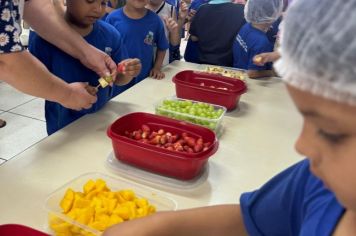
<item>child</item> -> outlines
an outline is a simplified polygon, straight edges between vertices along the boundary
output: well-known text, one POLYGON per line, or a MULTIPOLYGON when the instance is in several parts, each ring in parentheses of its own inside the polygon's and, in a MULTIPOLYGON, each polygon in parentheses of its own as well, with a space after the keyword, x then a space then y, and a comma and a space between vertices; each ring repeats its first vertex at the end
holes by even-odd
POLYGON ((162 66, 164 66, 170 63, 170 55, 172 55, 174 50, 178 48, 180 44, 183 24, 185 23, 185 17, 186 19, 188 9, 186 3, 182 1, 178 16, 176 15, 176 7, 168 3, 163 0, 150 0, 146 8, 156 13, 160 17, 164 24, 165 33, 170 46, 169 50, 166 53, 162 66))
POLYGON ((275 74, 272 68, 272 63, 269 63, 263 66, 258 66, 253 63, 253 58, 255 55, 267 52, 272 52, 274 47, 273 43, 270 42, 266 34, 274 22, 281 16, 283 7, 283 0, 249 0, 245 6, 245 17, 247 22, 240 30, 235 39, 233 46, 233 56, 234 60, 233 67, 247 70, 250 78, 257 78, 275 76, 275 74))
POLYGON ((142 69, 140 74, 135 79, 136 84, 149 76, 150 76, 156 79, 160 79, 164 78, 164 74, 161 70, 162 64, 167 50, 169 46, 166 38, 162 21, 155 13, 145 8, 148 3, 148 0, 127 0, 124 7, 116 10, 109 14, 106 21, 115 27, 123 36, 123 42, 127 49, 130 57, 140 58, 142 65, 142 69), (154 47, 157 46, 157 53, 154 61, 154 47))
MULTIPOLYGON (((255 236, 290 236, 297 235, 301 236, 356 235, 356 75, 356 44, 354 40, 356 29, 356 2, 352 0, 345 0, 341 3, 333 0, 297 0, 290 8, 284 22, 284 32, 282 32, 281 59, 276 65, 279 73, 283 74, 283 79, 296 106, 304 118, 304 124, 296 145, 297 151, 308 158, 287 169, 272 179, 259 190, 243 194, 240 199, 240 205, 223 205, 171 212, 164 212, 115 226, 107 231, 104 236, 124 235, 126 236, 175 235, 234 236, 250 235, 255 236)), ((250 175, 253 179, 253 169, 250 175)))
POLYGON ((236 35, 244 24, 245 23, 244 14, 244 5, 231 3, 231 0, 211 0, 209 3, 201 5, 194 16, 190 26, 190 41, 197 42, 198 48, 198 54, 199 62, 203 64, 209 64, 230 67, 233 65, 233 53, 232 46, 236 35))
MULTIPOLYGON (((76 31, 83 36, 88 43, 110 55, 116 63, 121 62, 120 64, 125 66, 123 73, 118 75, 115 84, 120 85, 124 85, 130 82, 140 71, 140 63, 138 59, 130 59, 124 60, 127 56, 127 51, 123 46, 120 34, 110 25, 104 22, 98 20, 104 13, 107 1, 101 0, 67 0, 67 8, 65 14, 65 18, 69 25, 76 31)), ((93 88, 98 85, 98 77, 96 73, 88 69, 77 60, 41 38, 35 34, 30 46, 31 53, 35 55, 39 60, 43 62, 50 71, 67 82, 87 82, 91 86, 89 90, 96 92, 93 88)), ((45 114, 47 125, 47 131, 49 135, 53 133, 86 114, 95 112, 104 106, 109 100, 123 91, 126 87, 118 86, 99 88, 97 95, 98 99, 91 109, 78 111, 67 109, 57 103, 48 101, 45 102, 45 114)))

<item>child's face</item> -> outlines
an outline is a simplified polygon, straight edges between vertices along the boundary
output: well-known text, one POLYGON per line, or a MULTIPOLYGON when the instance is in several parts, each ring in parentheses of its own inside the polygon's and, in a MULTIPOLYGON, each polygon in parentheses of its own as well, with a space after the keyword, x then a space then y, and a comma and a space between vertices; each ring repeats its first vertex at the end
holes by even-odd
POLYGON ((288 89, 297 107, 302 114, 304 119, 304 124, 300 135, 297 141, 296 146, 297 151, 309 158, 311 171, 323 181, 325 185, 335 193, 339 201, 348 209, 356 212, 356 106, 351 106, 331 101, 288 86, 288 89))
POLYGON ((141 9, 145 8, 145 7, 149 2, 149 0, 128 0, 126 1, 126 5, 127 5, 133 8, 137 9, 141 9))
POLYGON ((70 15, 70 19, 77 25, 85 27, 89 26, 93 24, 104 15, 108 0, 67 0, 67 15, 68 13, 70 15))

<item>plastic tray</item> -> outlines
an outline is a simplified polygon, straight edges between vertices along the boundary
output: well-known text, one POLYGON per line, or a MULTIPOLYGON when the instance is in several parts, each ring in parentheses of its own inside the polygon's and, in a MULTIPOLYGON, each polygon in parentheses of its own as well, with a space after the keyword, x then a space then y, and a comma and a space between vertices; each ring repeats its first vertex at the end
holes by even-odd
POLYGON ((159 115, 161 115, 172 118, 185 121, 206 127, 215 131, 215 133, 220 130, 223 118, 226 112, 226 108, 222 106, 211 104, 205 103, 214 107, 214 111, 221 109, 223 111, 219 118, 215 118, 217 119, 201 117, 192 115, 188 113, 184 113, 176 111, 169 110, 163 107, 162 108, 163 102, 166 100, 181 101, 189 101, 193 103, 198 103, 198 101, 196 101, 174 97, 171 97, 160 100, 155 106, 155 113, 159 115))
POLYGON ((177 205, 175 201, 167 197, 163 196, 152 190, 146 187, 127 180, 120 179, 114 178, 110 176, 99 173, 87 173, 78 177, 61 187, 49 196, 46 201, 45 206, 50 216, 54 216, 58 218, 64 222, 68 223, 79 228, 81 233, 75 235, 92 235, 101 235, 101 232, 78 222, 70 218, 63 214, 59 204, 65 193, 69 187, 75 191, 82 191, 83 185, 89 180, 103 179, 107 184, 108 187, 113 191, 121 190, 125 189, 129 189, 133 190, 138 197, 143 197, 147 199, 151 205, 154 205, 158 211, 177 210, 177 205))
POLYGON ((246 81, 248 77, 246 70, 235 68, 229 67, 225 67, 209 65, 205 65, 205 68, 201 71, 213 74, 215 74, 231 78, 238 79, 246 81))
POLYGON ((189 70, 178 72, 172 79, 176 86, 176 93, 177 97, 187 99, 209 103, 218 105, 223 106, 227 108, 227 110, 231 110, 235 109, 240 99, 240 96, 247 91, 247 87, 244 81, 234 79, 219 75, 204 72, 200 72, 189 70), (220 88, 225 88, 226 90, 220 88))
POLYGON ((5 225, 0 225, 0 235, 3 236, 49 236, 49 235, 31 228, 26 226, 15 224, 7 224, 5 225))
POLYGON ((209 157, 217 151, 218 147, 218 141, 214 132, 206 128, 185 122, 165 117, 147 113, 131 113, 118 119, 109 127, 107 132, 112 141, 114 152, 117 159, 134 166, 159 174, 184 180, 190 180, 197 176, 205 165, 209 157), (142 124, 148 125, 154 130, 163 129, 174 134, 181 134, 185 131, 190 136, 196 138, 201 137, 207 142, 211 143, 207 150, 195 154, 173 151, 136 141, 125 136, 125 131, 132 131, 140 129, 142 124))
POLYGON ((187 181, 169 177, 147 171, 125 163, 119 160, 115 156, 112 152, 108 155, 106 165, 111 171, 117 175, 124 177, 126 179, 130 179, 136 182, 159 189, 160 189, 172 192, 180 192, 182 191, 187 192, 194 191, 207 180, 209 173, 209 162, 203 167, 201 171, 196 177, 192 179, 187 181))

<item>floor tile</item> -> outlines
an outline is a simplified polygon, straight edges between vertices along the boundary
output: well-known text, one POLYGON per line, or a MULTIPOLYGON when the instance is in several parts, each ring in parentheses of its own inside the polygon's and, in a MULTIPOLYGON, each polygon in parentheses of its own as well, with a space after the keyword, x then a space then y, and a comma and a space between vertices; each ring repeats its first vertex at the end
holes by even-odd
POLYGON ((1 83, 0 86, 0 92, 1 96, 0 103, 0 109, 3 110, 7 111, 20 105, 30 101, 34 99, 34 97, 29 95, 27 95, 16 90, 9 85, 5 83, 1 83))
POLYGON ((7 125, 0 129, 0 158, 3 159, 8 160, 15 156, 34 144, 41 140, 47 136, 46 129, 46 123, 42 121, 17 115, 10 113, 6 112, 1 114, 1 118, 7 121, 7 125))
POLYGON ((0 165, 4 163, 5 163, 6 160, 0 159, 0 165))
POLYGON ((39 98, 37 98, 33 100, 17 107, 13 109, 9 110, 9 112, 25 116, 40 120, 45 121, 44 108, 44 100, 39 98))

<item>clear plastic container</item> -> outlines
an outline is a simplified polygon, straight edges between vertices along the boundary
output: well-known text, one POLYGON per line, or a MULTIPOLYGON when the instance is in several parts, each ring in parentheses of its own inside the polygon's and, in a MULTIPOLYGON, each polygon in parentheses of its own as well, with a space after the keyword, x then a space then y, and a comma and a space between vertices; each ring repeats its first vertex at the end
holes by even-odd
POLYGON ((181 193, 182 191, 187 192, 191 192, 195 191, 201 185, 205 183, 209 175, 209 162, 202 168, 200 172, 197 176, 190 180, 182 180, 165 176, 142 169, 125 163, 121 161, 116 158, 112 151, 108 156, 106 164, 108 168, 116 174, 126 179, 130 179, 138 183, 155 188, 156 189, 160 189, 171 192, 176 192, 181 193))
MULTIPOLYGON (((101 235, 102 232, 80 223, 70 218, 63 213, 61 208, 60 203, 68 188, 70 188, 75 191, 83 191, 83 187, 86 182, 91 179, 94 180, 100 179, 104 180, 109 188, 113 191, 117 191, 122 190, 129 189, 133 190, 137 197, 144 198, 148 200, 149 204, 155 206, 157 211, 175 210, 177 209, 177 205, 175 201, 167 197, 161 195, 154 191, 154 190, 127 180, 122 179, 118 179, 110 176, 99 173, 88 173, 80 176, 59 188, 59 189, 50 194, 45 203, 45 207, 49 213, 49 220, 55 220, 59 223, 70 224, 70 230, 71 235, 86 236, 101 235)), ((65 229, 62 235, 68 235, 66 234, 65 229)), ((60 235, 62 234, 56 233, 52 235, 60 235)))
POLYGON ((229 67, 225 67, 209 65, 205 65, 205 68, 201 71, 213 74, 215 74, 231 78, 238 79, 246 81, 248 77, 246 70, 235 68, 229 67))
POLYGON ((226 112, 226 108, 222 106, 191 100, 174 97, 169 97, 159 101, 155 106, 155 112, 156 114, 172 118, 179 120, 187 121, 188 122, 206 127, 212 130, 216 133, 220 130, 222 123, 223 118, 226 112), (217 118, 209 118, 192 115, 188 113, 184 113, 177 111, 170 110, 164 107, 164 102, 166 101, 184 101, 194 103, 201 103, 206 104, 213 107, 215 112, 216 111, 220 110, 222 111, 219 117, 217 118))

